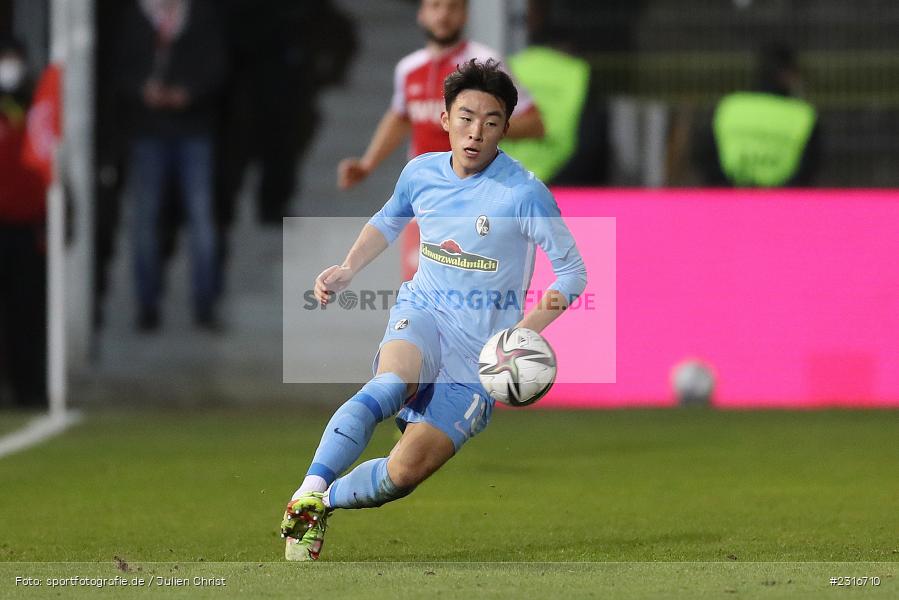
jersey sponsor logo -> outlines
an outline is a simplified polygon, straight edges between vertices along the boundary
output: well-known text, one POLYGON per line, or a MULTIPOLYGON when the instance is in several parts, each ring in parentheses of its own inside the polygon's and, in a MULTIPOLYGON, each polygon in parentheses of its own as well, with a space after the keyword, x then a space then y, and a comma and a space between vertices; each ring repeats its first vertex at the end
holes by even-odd
POLYGON ((464 270, 488 272, 497 272, 499 265, 499 260, 464 251, 456 241, 449 239, 439 244, 421 242, 421 255, 425 258, 443 265, 464 270))
POLYGON ((478 234, 483 237, 489 234, 490 228, 489 218, 485 215, 481 215, 477 218, 475 227, 478 234))
POLYGON ((398 331, 404 329, 408 326, 409 322, 409 318, 402 318, 395 323, 394 328, 394 329, 398 331))
POLYGON ((420 122, 439 123, 441 115, 445 106, 443 100, 433 99, 428 100, 409 100, 407 109, 411 121, 416 123, 420 122))

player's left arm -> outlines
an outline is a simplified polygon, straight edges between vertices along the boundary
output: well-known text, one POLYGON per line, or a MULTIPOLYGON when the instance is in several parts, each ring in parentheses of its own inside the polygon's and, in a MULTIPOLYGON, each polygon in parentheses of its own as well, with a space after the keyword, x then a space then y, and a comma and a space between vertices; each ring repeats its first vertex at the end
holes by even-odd
POLYGON ((565 296, 557 290, 549 289, 542 296, 536 306, 531 309, 515 327, 531 329, 537 332, 541 332, 567 309, 569 303, 565 296))
POLYGON ((573 236, 562 218, 555 200, 543 184, 538 182, 529 198, 521 204, 521 213, 519 217, 523 233, 540 246, 550 259, 556 279, 543 294, 535 305, 516 326, 530 329, 540 332, 561 315, 576 298, 584 291, 587 281, 586 268, 573 236))

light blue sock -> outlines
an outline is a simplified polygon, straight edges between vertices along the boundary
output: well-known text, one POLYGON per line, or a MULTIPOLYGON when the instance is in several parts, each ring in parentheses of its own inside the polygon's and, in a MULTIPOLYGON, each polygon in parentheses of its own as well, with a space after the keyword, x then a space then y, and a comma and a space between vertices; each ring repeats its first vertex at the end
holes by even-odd
POLYGON ((345 476, 338 479, 331 485, 327 504, 332 508, 356 509, 377 507, 408 495, 414 488, 399 489, 390 478, 387 469, 388 458, 384 457, 367 461, 359 465, 345 476))
POLYGON ((329 485, 357 460, 367 445, 377 423, 399 411, 404 400, 406 384, 400 377, 393 373, 384 373, 373 378, 356 394, 339 408, 332 417, 327 426, 306 476, 320 476, 329 485))

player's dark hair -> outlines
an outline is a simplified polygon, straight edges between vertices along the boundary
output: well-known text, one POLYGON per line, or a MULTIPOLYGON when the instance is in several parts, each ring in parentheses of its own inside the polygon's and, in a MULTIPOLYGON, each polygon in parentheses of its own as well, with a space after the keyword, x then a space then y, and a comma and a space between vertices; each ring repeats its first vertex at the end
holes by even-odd
POLYGON ((507 121, 513 112, 518 100, 517 90, 510 76, 499 68, 499 62, 493 59, 481 62, 476 59, 472 59, 460 65, 444 80, 444 94, 446 111, 449 112, 451 106, 461 92, 467 90, 476 90, 488 93, 499 99, 504 106, 507 121))

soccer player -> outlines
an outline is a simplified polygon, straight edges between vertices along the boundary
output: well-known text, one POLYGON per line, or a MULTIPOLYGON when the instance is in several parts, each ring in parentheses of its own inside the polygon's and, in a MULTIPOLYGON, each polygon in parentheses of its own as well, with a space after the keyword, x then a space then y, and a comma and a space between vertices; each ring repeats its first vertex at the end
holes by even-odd
POLYGON ((538 179, 497 148, 518 99, 513 81, 491 59, 482 64, 473 59, 459 67, 444 83, 445 109, 440 120, 449 137, 452 151, 426 154, 409 162, 399 177, 392 197, 367 223, 342 264, 328 267, 315 279, 314 294, 322 304, 349 285, 354 276, 389 245, 413 216, 419 220, 422 240, 420 266, 412 280, 402 285, 374 362, 376 375, 335 412, 326 429, 304 480, 289 503, 281 527, 288 560, 314 560, 319 558, 328 517, 333 510, 376 507, 407 495, 448 460, 489 422, 494 403, 478 381, 477 364, 481 348, 494 332, 517 326, 542 331, 582 292, 587 282, 583 260, 550 192, 538 179), (360 456, 378 422, 394 415, 403 435, 387 457, 366 461, 342 475, 360 456), (557 279, 527 314, 523 316, 523 299, 532 276, 535 244, 540 246, 551 261, 557 279))
MULTIPOLYGON (((380 121, 366 151, 361 158, 348 158, 341 161, 338 167, 338 187, 347 189, 361 182, 411 134, 409 158, 428 152, 450 150, 449 141, 441 123, 441 114, 443 110, 443 80, 460 64, 474 58, 481 60, 501 58, 496 51, 479 43, 463 39, 462 35, 467 19, 467 0, 421 0, 416 20, 427 36, 426 46, 404 57, 396 66, 394 76, 394 90, 390 106, 380 121)), ((539 112, 530 97, 522 91, 517 110, 507 133, 510 138, 543 137, 544 131, 539 112)))

